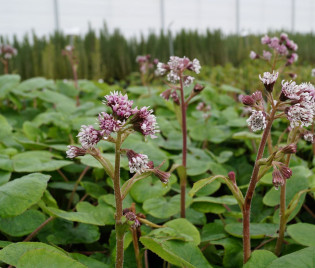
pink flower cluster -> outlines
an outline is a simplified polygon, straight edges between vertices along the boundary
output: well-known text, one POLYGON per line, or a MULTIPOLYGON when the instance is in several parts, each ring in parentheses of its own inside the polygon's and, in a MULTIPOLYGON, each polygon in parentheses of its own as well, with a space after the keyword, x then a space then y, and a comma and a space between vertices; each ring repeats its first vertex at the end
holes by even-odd
POLYGON ((143 74, 145 74, 149 71, 147 70, 153 69, 154 65, 157 65, 159 61, 158 60, 158 59, 151 60, 151 55, 147 54, 149 55, 139 55, 136 57, 136 61, 139 65, 140 69, 140 72, 143 74))
POLYGON ((123 95, 121 93, 115 92, 111 92, 110 95, 105 96, 105 100, 106 99, 103 103, 111 108, 113 112, 114 117, 116 117, 119 119, 123 120, 129 118, 129 117, 137 112, 137 108, 133 109, 132 107, 133 103, 133 101, 129 100, 127 94, 123 95))
MULTIPOLYGON (((280 36, 280 38, 276 37, 270 37, 266 35, 260 39, 262 44, 266 45, 280 55, 286 57, 287 61, 286 64, 287 66, 292 64, 296 61, 298 60, 298 56, 295 52, 297 51, 298 47, 298 45, 293 41, 289 39, 287 34, 283 33, 280 36)), ((270 61, 272 56, 272 53, 264 50, 262 56, 259 55, 253 51, 250 52, 250 58, 253 59, 263 58, 265 60, 270 61)))
POLYGON ((9 60, 7 59, 11 59, 14 56, 16 56, 18 51, 16 51, 18 50, 9 45, 3 45, 1 46, 0 47, 0 56, 3 55, 3 58, 9 60))
POLYGON ((112 93, 109 95, 105 96, 106 101, 103 102, 113 110, 113 114, 109 114, 104 112, 100 113, 98 117, 98 122, 100 130, 96 130, 92 125, 87 126, 83 125, 80 130, 79 134, 77 136, 82 146, 82 149, 75 146, 68 146, 67 157, 72 158, 83 155, 95 147, 98 142, 103 139, 108 139, 111 134, 120 130, 121 128, 129 125, 132 129, 141 133, 145 136, 151 136, 151 138, 156 138, 156 133, 159 132, 155 116, 153 114, 153 110, 148 107, 143 107, 139 110, 137 108, 132 108, 133 101, 128 100, 128 96, 117 92, 112 93))
MULTIPOLYGON (((192 62, 189 58, 185 57, 181 58, 176 56, 171 56, 170 59, 167 64, 166 64, 159 62, 157 65, 157 69, 156 73, 159 75, 163 75, 167 73, 168 71, 167 79, 172 83, 176 83, 180 80, 182 76, 184 71, 187 70, 195 72, 197 74, 199 74, 201 68, 199 60, 195 59, 192 62)), ((183 79, 184 86, 188 86, 194 81, 194 77, 190 76, 184 76, 183 79)))
POLYGON ((299 126, 303 127, 304 126, 306 127, 311 125, 314 119, 315 113, 315 89, 313 85, 309 83, 303 83, 298 85, 293 81, 288 82, 282 80, 282 88, 280 96, 280 101, 290 101, 290 106, 286 108, 285 112, 290 122, 291 127, 299 126))

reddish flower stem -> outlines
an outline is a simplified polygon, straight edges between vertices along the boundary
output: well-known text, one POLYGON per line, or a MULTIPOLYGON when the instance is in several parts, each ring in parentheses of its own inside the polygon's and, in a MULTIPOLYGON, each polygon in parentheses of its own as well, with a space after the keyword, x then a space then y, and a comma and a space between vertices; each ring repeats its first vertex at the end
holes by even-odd
POLYGON ((115 226, 116 234, 116 268, 123 268, 124 254, 124 227, 122 221, 123 212, 122 203, 122 198, 120 188, 120 158, 121 154, 120 150, 122 141, 121 140, 121 133, 119 132, 118 131, 117 135, 115 151, 115 158, 114 181, 114 190, 116 206, 116 216, 115 218, 116 222, 115 226))
POLYGON ((272 125, 276 111, 275 107, 271 112, 267 125, 264 131, 258 151, 253 171, 248 189, 245 198, 244 206, 243 211, 243 245, 244 263, 246 263, 250 257, 251 253, 250 230, 250 212, 251 204, 255 188, 258 181, 257 178, 258 178, 259 166, 258 161, 262 158, 266 144, 272 125))
POLYGON ((186 115, 186 105, 185 101, 183 84, 182 75, 180 78, 180 84, 181 100, 180 104, 181 108, 182 130, 183 145, 182 154, 182 164, 185 168, 185 176, 184 174, 180 181, 181 197, 181 205, 180 203, 181 209, 181 217, 185 219, 185 205, 186 185, 186 169, 187 149, 187 136, 186 115))

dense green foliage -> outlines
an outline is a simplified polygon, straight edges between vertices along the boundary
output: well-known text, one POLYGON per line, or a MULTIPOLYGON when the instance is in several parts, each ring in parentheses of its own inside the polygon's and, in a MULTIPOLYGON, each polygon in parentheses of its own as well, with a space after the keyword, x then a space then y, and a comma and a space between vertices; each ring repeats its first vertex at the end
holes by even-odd
MULTIPOLYGON (((115 259, 114 211, 115 207, 112 182, 98 162, 88 155, 72 161, 65 158, 66 145, 77 141, 76 136, 81 125, 94 124, 96 115, 107 108, 101 104, 103 96, 114 90, 125 91, 137 106, 150 106, 154 109, 162 134, 156 139, 143 142, 143 137, 139 135, 132 136, 124 143, 124 147, 146 154, 157 165, 166 160, 163 169, 167 170, 175 163, 182 163, 180 154, 182 146, 180 127, 172 103, 164 100, 158 95, 166 88, 158 85, 151 88, 152 96, 148 95, 147 88, 133 85, 124 89, 118 85, 101 84, 86 80, 79 80, 80 94, 74 87, 72 82, 55 81, 42 78, 34 78, 21 82, 21 77, 17 75, 0 76, 0 246, 4 248, 0 253, 0 261, 18 267, 112 267, 115 259), (50 222, 32 238, 34 242, 21 242, 48 218, 50 222), (79 185, 74 185, 84 170, 86 171, 79 185), (76 107, 75 98, 79 93, 81 106, 76 107)), ((142 254, 145 246, 149 251, 150 267, 163 267, 163 259, 176 266, 201 268, 206 267, 242 267, 242 239, 241 212, 236 201, 223 181, 215 180, 199 191, 192 184, 215 174, 226 174, 232 170, 236 172, 237 182, 241 190, 245 192, 251 174, 255 150, 261 136, 248 131, 242 105, 237 100, 237 95, 263 86, 256 81, 260 69, 254 64, 241 71, 230 66, 203 71, 201 75, 217 83, 202 82, 207 86, 188 109, 188 151, 187 172, 188 176, 187 219, 179 219, 179 175, 174 171, 167 186, 152 176, 136 183, 124 201, 124 208, 128 208, 134 201, 137 212, 143 213, 150 221, 165 226, 155 230, 143 224, 141 228, 140 246, 142 254), (195 109, 197 104, 201 100, 212 106, 210 119, 205 122, 201 112, 195 109), (233 74, 226 78, 227 73, 233 74)), ((278 206, 280 193, 274 189, 271 180, 271 172, 264 176, 258 186, 253 202, 251 235, 253 248, 258 247, 245 267, 312 267, 315 254, 314 219, 305 207, 314 207, 314 198, 310 192, 305 191, 315 186, 314 159, 311 145, 302 140, 298 145, 298 156, 293 157, 291 164, 293 175, 287 183, 287 204, 295 200, 289 220, 283 256, 278 259, 273 253, 279 220, 278 206)), ((131 232, 125 236, 125 267, 136 267, 131 232)), ((98 146, 109 160, 113 160, 114 145, 102 140, 98 146)), ((130 178, 127 159, 122 157, 121 182, 130 178)), ((275 144, 285 125, 278 121, 272 137, 275 144)), ((59 59, 64 65, 64 70, 68 69, 65 60, 56 56, 52 61, 51 78, 58 69, 54 64, 59 59)), ((94 61, 81 68, 87 68, 87 73, 96 74, 94 61)), ((310 80, 310 71, 307 67, 300 72, 303 80, 310 80)), ((128 54, 131 66, 138 51, 133 55, 128 54)), ((63 36, 59 36, 64 43, 58 47, 58 54, 66 42, 63 36)), ((30 56, 20 48, 20 57, 30 56)), ((91 34, 84 40, 98 40, 91 34)), ((40 57, 54 56, 45 51, 40 57)), ((42 43, 45 49, 54 45, 42 43)), ((187 96, 192 88, 187 88, 187 96)), ((63 74, 61 70, 56 76, 63 74)))
MULTIPOLYGON (((74 41, 80 64, 78 71, 79 79, 103 79, 107 81, 126 79, 130 73, 139 70, 135 61, 136 55, 149 54, 165 62, 169 57, 169 40, 167 35, 163 34, 158 35, 152 34, 145 38, 135 39, 127 39, 117 30, 110 34, 105 28, 98 33, 92 30, 83 36, 77 37, 74 41)), ((253 50, 259 52, 263 50, 260 41, 261 36, 253 35, 242 37, 231 35, 225 36, 219 31, 208 31, 204 33, 183 30, 174 36, 174 51, 175 55, 199 59, 202 65, 213 66, 230 63, 234 66, 240 66, 249 56, 249 52, 253 50)), ((57 32, 46 38, 40 38, 34 34, 30 37, 26 36, 23 40, 13 39, 12 45, 18 49, 18 55, 10 62, 10 68, 14 73, 18 73, 24 79, 40 76, 55 79, 62 79, 71 77, 71 71, 67 59, 61 55, 61 51, 69 42, 69 37, 57 32)), ((315 38, 314 34, 290 34, 291 38, 299 44, 299 64, 315 64, 315 57, 314 48, 315 38)), ((6 42, 4 37, 0 37, 1 42, 6 42)), ((2 66, 0 66, 0 73, 3 73, 2 66)))

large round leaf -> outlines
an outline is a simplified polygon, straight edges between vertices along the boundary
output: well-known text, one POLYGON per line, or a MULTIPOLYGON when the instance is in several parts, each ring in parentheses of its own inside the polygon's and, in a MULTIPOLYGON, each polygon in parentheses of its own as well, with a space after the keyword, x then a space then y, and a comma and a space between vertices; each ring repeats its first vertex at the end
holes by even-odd
POLYGON ((315 247, 315 225, 306 223, 298 223, 296 224, 290 225, 287 230, 289 235, 293 238, 296 242, 305 246, 311 246, 315 247))
MULTIPOLYGON (((168 200, 167 199, 163 197, 147 199, 143 204, 143 209, 148 213, 153 216, 157 218, 165 219, 170 217, 176 214, 180 211, 180 195, 177 195, 172 197, 168 200)), ((192 199, 187 196, 186 201, 186 207, 188 207, 192 199)))
POLYGON ((13 163, 14 171, 19 172, 28 172, 49 171, 53 171, 59 169, 64 166, 71 164, 72 164, 72 161, 58 160, 54 160, 52 159, 53 155, 50 152, 46 151, 28 151, 30 152, 26 152, 20 153, 12 157, 13 163))
POLYGON ((182 218, 178 219, 176 219, 165 223, 165 227, 166 226, 170 227, 176 230, 178 230, 182 233, 192 237, 193 241, 193 242, 195 245, 199 245, 200 243, 200 236, 199 232, 196 227, 187 220, 182 218))
POLYGON ((59 267, 76 268, 86 268, 88 267, 71 258, 65 255, 58 252, 52 252, 49 250, 43 248, 41 249, 36 249, 27 251, 26 253, 19 258, 17 265, 17 267, 30 268, 38 267, 53 268, 59 267))
POLYGON ((167 241, 160 239, 149 237, 142 236, 140 240, 144 246, 165 260, 171 263, 180 267, 194 268, 198 268, 202 267, 204 268, 208 268, 212 267, 205 258, 197 246, 190 242, 186 242, 174 240, 167 241))
POLYGON ((32 210, 28 210, 21 214, 15 217, 4 218, 0 218, 0 231, 14 237, 20 237, 31 233, 32 232, 45 221, 45 217, 44 214, 39 211, 31 209, 32 210))
POLYGON ((41 198, 47 186, 47 181, 49 180, 50 176, 37 173, 33 173, 14 180, 0 186, 0 217, 7 217, 16 216, 22 213, 27 209, 38 202, 41 198))
POLYGON ((290 254, 288 254, 271 262, 272 263, 266 267, 268 268, 297 268, 295 267, 302 268, 312 268, 314 267, 315 259, 315 248, 313 247, 310 247, 303 249, 290 254))
POLYGON ((150 176, 135 183, 132 187, 130 191, 130 194, 135 201, 141 203, 148 199, 162 196, 171 190, 171 185, 176 182, 176 178, 173 174, 170 178, 169 183, 166 185, 162 183, 159 179, 150 176))
POLYGON ((248 261, 243 267, 244 268, 264 268, 274 260, 278 258, 271 252, 266 250, 255 250, 251 255, 250 259, 248 261))

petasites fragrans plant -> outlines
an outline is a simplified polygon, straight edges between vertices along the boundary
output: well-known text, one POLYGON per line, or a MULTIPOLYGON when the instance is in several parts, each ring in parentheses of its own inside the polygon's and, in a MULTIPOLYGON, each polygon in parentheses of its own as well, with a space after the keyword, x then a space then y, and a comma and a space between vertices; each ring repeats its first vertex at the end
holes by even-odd
POLYGON ((1 45, 0 48, 0 60, 2 63, 4 67, 4 73, 7 74, 9 73, 9 62, 12 58, 12 57, 17 55, 17 49, 9 45, 1 45))
POLYGON ((313 85, 309 83, 305 83, 297 84, 293 81, 284 81, 277 83, 279 72, 275 70, 276 63, 280 60, 284 59, 285 63, 281 66, 280 71, 286 66, 291 65, 292 51, 296 51, 297 47, 294 42, 288 39, 287 35, 282 34, 280 38, 270 38, 266 36, 262 38, 262 43, 267 44, 273 49, 273 53, 268 61, 273 57, 273 61, 270 64, 272 70, 259 75, 259 79, 265 87, 265 91, 257 91, 250 95, 241 96, 242 103, 251 109, 251 114, 247 121, 248 125, 253 132, 259 131, 263 131, 248 188, 245 197, 243 195, 236 182, 236 176, 234 172, 229 172, 228 177, 220 176, 215 176, 196 182, 193 188, 193 192, 197 191, 215 179, 219 178, 223 178, 237 200, 243 215, 243 242, 244 264, 248 261, 251 255, 250 226, 250 221, 251 205, 257 183, 268 171, 272 170, 272 183, 276 189, 281 188, 280 199, 280 218, 279 233, 275 249, 275 252, 278 256, 281 252, 287 220, 295 207, 294 202, 286 205, 286 180, 292 176, 292 171, 289 167, 291 156, 296 153, 298 140, 302 138, 313 143, 314 137, 313 133, 306 129, 312 125, 315 115, 315 90, 313 85), (288 125, 286 129, 289 132, 287 140, 285 145, 280 147, 280 140, 276 146, 272 146, 271 131, 274 121, 281 118, 287 119, 288 125), (268 142, 268 156, 263 159, 265 148, 268 142))
POLYGON ((187 143, 187 132, 186 117, 187 108, 192 98, 197 95, 203 90, 204 86, 197 84, 194 87, 189 96, 185 99, 184 87, 187 87, 193 84, 195 79, 192 75, 187 75, 186 72, 193 72, 199 75, 201 67, 199 62, 196 58, 192 61, 186 57, 181 58, 176 56, 171 56, 167 64, 160 62, 157 65, 156 75, 163 75, 167 74, 167 80, 171 83, 164 82, 170 87, 160 95, 167 100, 172 99, 175 105, 180 106, 180 112, 179 110, 180 118, 180 122, 182 130, 182 137, 183 141, 182 150, 182 165, 184 168, 184 172, 181 172, 180 180, 181 202, 181 217, 185 218, 185 204, 186 182, 187 178, 186 177, 187 143), (177 95, 179 90, 179 96, 177 95))
MULTIPOLYGON (((91 155, 100 162, 106 172, 113 181, 116 207, 115 221, 116 239, 116 267, 119 268, 123 267, 124 253, 124 236, 127 229, 131 226, 131 228, 137 228, 143 219, 128 208, 123 209, 122 203, 127 194, 134 183, 152 174, 159 178, 163 183, 167 183, 170 176, 170 172, 165 172, 154 166, 153 162, 149 160, 147 155, 137 153, 134 151, 122 147, 123 142, 134 132, 138 132, 146 137, 157 138, 156 134, 159 132, 155 116, 149 107, 136 108, 132 108, 133 101, 128 100, 128 96, 115 92, 105 96, 104 104, 112 109, 112 115, 104 112, 99 114, 98 119, 99 129, 95 129, 92 125, 87 126, 83 125, 78 135, 79 141, 82 147, 73 146, 73 145, 68 146, 67 157, 73 158, 87 154, 91 155), (115 159, 114 168, 110 161, 102 156, 100 151, 96 146, 101 139, 115 144, 115 159), (120 160, 122 154, 126 154, 129 162, 130 173, 136 173, 133 177, 125 182, 121 188, 120 181, 120 160)), ((139 251, 135 247, 137 263, 139 259, 139 251)))
MULTIPOLYGON (((71 66, 72 71, 73 75, 74 84, 75 88, 79 91, 78 78, 77 70, 79 65, 79 62, 75 52, 75 47, 72 45, 67 45, 63 51, 62 49, 62 55, 66 56, 68 59, 71 66)), ((80 105, 79 94, 78 92, 78 94, 76 97, 76 105, 78 106, 80 105)))

